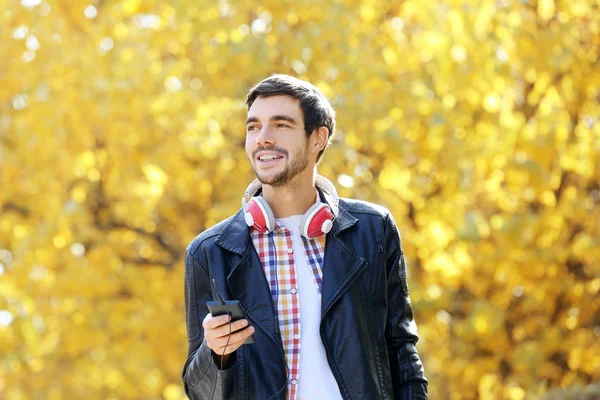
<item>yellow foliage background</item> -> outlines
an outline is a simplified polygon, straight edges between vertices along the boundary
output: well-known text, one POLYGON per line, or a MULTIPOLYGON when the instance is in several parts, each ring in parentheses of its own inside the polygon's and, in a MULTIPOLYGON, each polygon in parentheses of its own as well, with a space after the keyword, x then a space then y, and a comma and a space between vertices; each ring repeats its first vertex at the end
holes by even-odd
POLYGON ((388 206, 398 223, 408 259, 409 282, 421 339, 419 346, 433 399, 535 399, 549 388, 589 383, 600 379, 600 61, 600 3, 596 0, 417 0, 253 1, 0 0, 0 397, 8 399, 183 399, 180 373, 187 353, 183 307, 183 249, 198 233, 238 210, 243 190, 254 177, 244 153, 245 94, 253 84, 277 71, 313 81, 330 99, 338 114, 338 132, 318 171, 336 182, 341 196, 361 198, 388 206))

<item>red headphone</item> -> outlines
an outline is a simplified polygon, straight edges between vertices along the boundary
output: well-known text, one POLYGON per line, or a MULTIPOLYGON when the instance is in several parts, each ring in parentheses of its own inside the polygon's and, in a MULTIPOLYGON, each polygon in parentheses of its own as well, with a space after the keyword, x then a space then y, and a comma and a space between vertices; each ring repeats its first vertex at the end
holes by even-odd
MULTIPOLYGON (((253 197, 261 186, 260 181, 256 180, 248 187, 245 195, 242 199, 245 220, 248 226, 254 228, 263 233, 272 231, 275 227, 275 218, 273 213, 266 200, 262 196, 253 197)), ((302 218, 300 226, 301 234, 308 239, 314 238, 328 233, 332 227, 335 214, 331 207, 326 203, 320 203, 318 202, 309 208, 302 218)), ((317 176, 317 185, 330 194, 334 196, 334 203, 337 207, 337 194, 332 184, 321 176, 317 176)))

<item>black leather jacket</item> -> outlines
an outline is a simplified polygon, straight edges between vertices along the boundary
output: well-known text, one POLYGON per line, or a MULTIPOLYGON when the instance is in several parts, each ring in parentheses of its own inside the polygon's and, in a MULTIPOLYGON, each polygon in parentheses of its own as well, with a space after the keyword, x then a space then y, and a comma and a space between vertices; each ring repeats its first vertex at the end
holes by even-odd
MULTIPOLYGON (((399 234, 393 218, 385 208, 366 202, 341 198, 339 202, 339 213, 327 237, 323 270, 321 336, 329 364, 344 399, 427 399, 427 381, 415 345, 418 339, 406 282, 406 266, 399 234)), ((284 355, 268 284, 259 257, 256 253, 241 209, 235 215, 202 233, 191 242, 185 252, 185 299, 188 336, 188 355, 182 374, 186 393, 192 399, 269 399, 285 399, 287 378, 284 355), (218 299, 211 291, 210 281, 213 277, 225 299, 238 299, 255 333, 256 343, 242 346, 235 352, 229 368, 220 370, 203 338, 202 322, 208 312, 205 302, 218 299)))

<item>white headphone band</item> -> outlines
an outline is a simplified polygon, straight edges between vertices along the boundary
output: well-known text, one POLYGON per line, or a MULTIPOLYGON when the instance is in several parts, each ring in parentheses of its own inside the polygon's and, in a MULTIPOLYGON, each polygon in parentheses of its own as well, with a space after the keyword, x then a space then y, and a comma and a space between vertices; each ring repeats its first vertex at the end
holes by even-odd
POLYGON ((326 178, 321 175, 316 174, 316 185, 322 189, 327 194, 331 197, 328 201, 332 204, 329 204, 332 212, 335 218, 337 218, 339 210, 339 198, 337 192, 333 183, 326 178))
POLYGON ((262 186, 262 185, 258 179, 255 179, 248 187, 245 192, 244 196, 242 198, 242 205, 245 211, 245 209, 246 205, 249 201, 254 195, 262 186))

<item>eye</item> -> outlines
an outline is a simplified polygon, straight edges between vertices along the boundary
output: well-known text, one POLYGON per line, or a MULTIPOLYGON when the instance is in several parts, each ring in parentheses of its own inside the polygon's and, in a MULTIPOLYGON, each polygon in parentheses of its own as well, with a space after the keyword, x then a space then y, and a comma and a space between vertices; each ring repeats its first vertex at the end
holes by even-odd
POLYGON ((279 128, 289 128, 290 126, 286 124, 281 123, 276 126, 279 128))
POLYGON ((247 127, 247 131, 252 131, 258 128, 257 127, 257 126, 252 125, 247 127))

